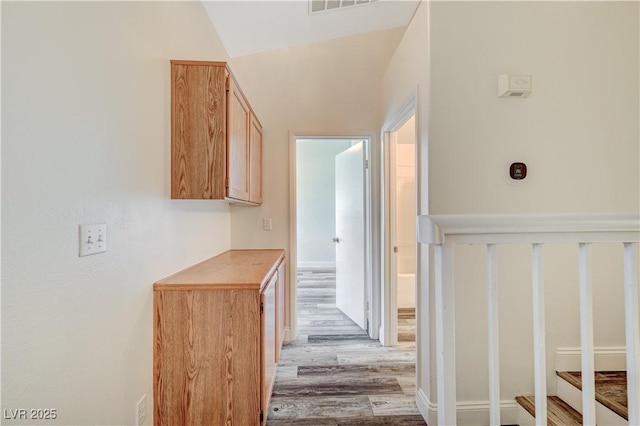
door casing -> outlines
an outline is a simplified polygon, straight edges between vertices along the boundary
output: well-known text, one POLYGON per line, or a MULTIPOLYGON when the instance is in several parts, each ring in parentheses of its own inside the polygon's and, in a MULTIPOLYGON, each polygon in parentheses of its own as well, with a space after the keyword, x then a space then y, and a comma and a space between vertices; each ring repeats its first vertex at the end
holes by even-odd
POLYGON ((296 172, 297 154, 296 143, 298 139, 359 139, 364 140, 365 154, 368 164, 365 175, 365 290, 369 308, 367 316, 369 323, 369 334, 371 338, 378 339, 379 325, 381 321, 380 306, 380 285, 375 284, 376 259, 374 258, 375 248, 372 247, 372 243, 375 239, 374 231, 379 233, 380 226, 372 225, 372 220, 377 220, 372 214, 373 210, 380 207, 379 198, 375 197, 371 187, 375 185, 375 176, 380 174, 379 167, 372 171, 371 148, 375 140, 374 134, 367 132, 352 133, 348 132, 336 133, 301 131, 290 131, 289 136, 289 244, 290 249, 288 255, 289 279, 286 314, 285 341, 294 340, 297 333, 297 315, 296 311, 297 291, 296 281, 297 273, 297 182, 296 172))

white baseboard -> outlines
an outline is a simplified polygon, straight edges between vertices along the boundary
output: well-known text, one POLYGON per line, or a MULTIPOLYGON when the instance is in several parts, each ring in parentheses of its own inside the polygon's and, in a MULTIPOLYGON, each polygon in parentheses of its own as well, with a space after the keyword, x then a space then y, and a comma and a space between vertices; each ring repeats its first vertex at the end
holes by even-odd
POLYGON ((314 269, 327 270, 331 269, 332 270, 336 268, 336 262, 330 262, 311 261, 307 262, 297 262, 297 269, 314 269))
MULTIPOLYGON (((467 401, 457 403, 457 423, 460 425, 485 425, 490 424, 490 405, 489 401, 467 401)), ((518 420, 518 410, 519 404, 514 400, 504 400, 500 402, 500 414, 501 424, 517 424, 518 420)))
MULTIPOLYGON (((595 371, 622 371, 626 370, 626 348, 623 346, 615 347, 595 347, 594 352, 595 371)), ((581 371, 581 348, 577 347, 557 347, 555 353, 555 371, 581 371)))
POLYGON ((422 389, 417 389, 416 396, 416 402, 418 409, 428 425, 437 425, 437 406, 429 401, 428 397, 424 393, 422 389))
MULTIPOLYGON (((457 410, 457 425, 486 425, 490 423, 490 405, 489 401, 466 401, 462 402, 457 402, 456 406, 457 410)), ((429 425, 437 425, 437 404, 431 403, 421 389, 417 389, 416 403, 421 414, 429 425)), ((519 404, 513 400, 505 400, 500 402, 501 410, 501 424, 518 424, 518 410, 519 404)))

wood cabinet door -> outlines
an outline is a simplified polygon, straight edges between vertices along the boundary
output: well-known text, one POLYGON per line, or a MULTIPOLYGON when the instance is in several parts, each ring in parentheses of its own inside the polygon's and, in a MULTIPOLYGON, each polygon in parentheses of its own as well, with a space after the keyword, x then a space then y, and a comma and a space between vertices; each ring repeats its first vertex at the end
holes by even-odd
POLYGON ((226 95, 226 69, 221 66, 171 63, 172 85, 172 107, 171 111, 172 133, 172 154, 171 158, 172 166, 171 199, 224 199, 226 193, 224 186, 226 159, 226 141, 225 137, 227 100, 226 95))
POLYGON ((250 190, 249 201, 254 203, 261 204, 262 202, 262 184, 261 180, 262 176, 262 146, 263 134, 261 125, 253 113, 251 115, 249 138, 250 143, 249 152, 249 192, 250 190))
POLYGON ((274 274, 266 288, 263 291, 261 295, 262 310, 261 323, 262 327, 261 340, 262 380, 261 391, 262 389, 261 409, 264 414, 264 418, 265 422, 276 373, 277 366, 276 353, 276 340, 277 336, 276 329, 277 325, 276 310, 276 298, 277 274, 274 274))
POLYGON ((259 295, 253 290, 171 290, 154 292, 154 422, 155 426, 174 425, 258 425, 261 406, 261 395, 256 385, 260 379, 259 359, 260 355, 258 326, 261 322, 258 303, 259 295))
POLYGON ((246 100, 232 77, 229 77, 228 108, 228 123, 227 136, 228 140, 227 161, 227 197, 244 201, 249 201, 249 170, 248 166, 249 154, 249 137, 250 109, 246 100))

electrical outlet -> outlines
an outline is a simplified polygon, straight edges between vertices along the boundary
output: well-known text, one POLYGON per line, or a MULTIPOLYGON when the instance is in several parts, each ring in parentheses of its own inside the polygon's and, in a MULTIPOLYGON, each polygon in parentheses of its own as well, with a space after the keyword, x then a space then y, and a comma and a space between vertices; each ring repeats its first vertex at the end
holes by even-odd
POLYGON ((271 231, 272 229, 272 219, 270 218, 263 218, 263 230, 267 231, 271 231))
POLYGON ((136 406, 136 425, 138 426, 143 425, 146 419, 146 410, 147 396, 146 394, 142 396, 142 397, 138 402, 136 406))

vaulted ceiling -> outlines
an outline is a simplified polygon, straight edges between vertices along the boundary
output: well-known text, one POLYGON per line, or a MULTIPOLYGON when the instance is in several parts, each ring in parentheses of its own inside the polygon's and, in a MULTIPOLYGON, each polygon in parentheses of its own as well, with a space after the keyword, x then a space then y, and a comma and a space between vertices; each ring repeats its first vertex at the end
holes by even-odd
POLYGON ((405 26, 409 23, 418 5, 420 0, 318 0, 284 0, 217 0, 211 1, 203 0, 203 4, 227 51, 232 58, 256 53, 369 32, 405 26))

